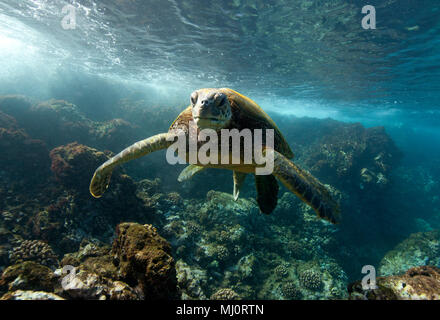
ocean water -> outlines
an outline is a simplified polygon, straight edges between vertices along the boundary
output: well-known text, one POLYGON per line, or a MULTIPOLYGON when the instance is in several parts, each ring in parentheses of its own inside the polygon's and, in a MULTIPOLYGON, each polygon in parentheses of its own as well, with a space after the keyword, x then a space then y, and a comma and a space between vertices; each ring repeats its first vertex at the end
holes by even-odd
MULTIPOLYGON (((440 2, 433 0, 344 1, 222 0, 209 3, 199 0, 116 0, 94 1, 0 0, 0 273, 0 295, 33 298, 37 290, 64 299, 123 299, 110 293, 114 280, 126 282, 128 299, 344 299, 353 298, 349 284, 364 278, 363 267, 371 265, 378 277, 400 276, 411 268, 425 266, 440 267, 440 63, 440 2), (341 208, 341 221, 336 226, 318 218, 314 211, 279 182, 278 207, 268 216, 259 211, 254 180, 248 176, 237 201, 233 199, 232 171, 208 168, 182 184, 176 180, 185 165, 170 165, 164 149, 116 168, 104 197, 97 199, 89 195, 89 183, 96 168, 109 158, 137 141, 167 131, 172 122, 190 103, 191 92, 203 88, 230 88, 252 99, 275 121, 295 155, 292 161, 324 183, 341 208), (157 244, 169 257, 161 280, 147 282, 126 270, 115 275, 113 268, 124 269, 119 259, 107 265, 105 259, 118 255, 119 224, 127 222, 154 226, 169 245, 169 250, 157 244), (105 268, 105 291, 84 290, 62 285, 62 268, 70 265, 81 271, 81 281, 105 268), (54 282, 13 284, 19 272, 47 272, 54 282), (89 267, 98 256, 101 269, 89 267), (165 283, 168 290, 151 294, 165 283), (16 294, 17 290, 27 290, 28 296, 16 294)), ((431 288, 440 299, 440 284, 431 288)))

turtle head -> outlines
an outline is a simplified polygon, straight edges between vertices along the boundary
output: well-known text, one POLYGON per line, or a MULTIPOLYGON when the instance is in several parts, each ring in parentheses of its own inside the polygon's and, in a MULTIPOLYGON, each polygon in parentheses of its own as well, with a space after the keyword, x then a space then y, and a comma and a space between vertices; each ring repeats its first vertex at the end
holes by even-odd
POLYGON ((191 95, 191 102, 193 119, 200 129, 211 129, 218 130, 226 127, 229 123, 232 115, 230 102, 226 94, 217 89, 201 89, 193 92, 191 95))

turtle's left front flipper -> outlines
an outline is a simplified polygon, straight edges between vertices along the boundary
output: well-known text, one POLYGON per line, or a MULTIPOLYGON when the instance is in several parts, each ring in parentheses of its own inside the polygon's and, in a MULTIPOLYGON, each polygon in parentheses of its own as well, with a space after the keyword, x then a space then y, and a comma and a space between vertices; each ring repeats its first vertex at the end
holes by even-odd
POLYGON ((277 177, 285 186, 302 200, 312 207, 320 218, 326 219, 332 223, 337 223, 340 218, 340 211, 338 203, 332 198, 328 189, 309 173, 295 165, 294 163, 281 154, 274 150, 274 168, 273 175, 277 177))
POLYGON ((111 158, 99 167, 96 170, 91 181, 89 189, 91 194, 96 198, 100 198, 108 187, 112 173, 115 167, 131 160, 139 158, 155 151, 167 148, 173 144, 175 135, 168 133, 162 133, 137 142, 122 151, 118 154, 111 158))

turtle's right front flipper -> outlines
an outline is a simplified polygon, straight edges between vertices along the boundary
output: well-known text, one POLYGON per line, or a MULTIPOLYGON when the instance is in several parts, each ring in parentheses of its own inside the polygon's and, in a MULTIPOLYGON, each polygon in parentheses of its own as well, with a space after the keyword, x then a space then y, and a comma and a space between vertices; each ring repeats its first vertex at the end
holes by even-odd
POLYGON ((169 133, 162 133, 137 142, 122 151, 118 154, 111 158, 99 167, 96 170, 91 181, 89 189, 91 194, 96 198, 100 198, 108 187, 112 173, 115 167, 131 160, 139 158, 155 151, 167 148, 173 144, 173 139, 171 138, 176 136, 169 133))
POLYGON ((274 170, 273 175, 277 177, 288 189, 313 208, 319 217, 327 220, 332 223, 336 223, 339 221, 340 211, 338 203, 333 199, 327 188, 308 172, 298 167, 291 161, 281 154, 274 150, 274 170))

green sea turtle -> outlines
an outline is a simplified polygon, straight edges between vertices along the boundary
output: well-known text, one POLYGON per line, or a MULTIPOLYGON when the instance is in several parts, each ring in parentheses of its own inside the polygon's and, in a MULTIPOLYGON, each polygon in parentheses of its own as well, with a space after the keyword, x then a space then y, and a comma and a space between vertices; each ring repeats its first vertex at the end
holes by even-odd
MULTIPOLYGON (((280 180, 287 188, 315 210, 318 216, 334 223, 338 222, 339 214, 339 206, 332 198, 327 188, 309 173, 298 167, 289 159, 293 158, 293 152, 272 119, 252 100, 230 89, 225 88, 221 89, 200 89, 191 94, 191 105, 182 112, 172 124, 168 132, 159 134, 138 142, 120 152, 96 169, 90 185, 90 193, 97 198, 101 197, 108 187, 113 169, 120 164, 142 157, 152 152, 167 148, 173 145, 176 131, 182 132, 187 139, 189 135, 190 123, 194 123, 198 132, 202 129, 213 129, 218 132, 222 129, 236 129, 240 130, 249 129, 273 129, 274 134, 273 155, 274 165, 272 175, 255 175, 257 163, 247 164, 241 159, 239 164, 205 164, 199 163, 190 165, 183 170, 178 179, 180 182, 188 179, 207 167, 228 169, 233 171, 234 197, 236 199, 247 174, 254 174, 257 192, 257 201, 261 211, 268 214, 274 210, 277 204, 277 196, 279 187, 276 179, 280 180)), ((266 154, 269 147, 263 146, 262 154, 266 154)), ((187 152, 185 162, 189 162, 189 152, 187 152)), ((203 143, 199 141, 197 148, 201 147, 203 143)), ((241 158, 244 150, 240 150, 241 158)), ((230 149, 230 158, 232 153, 230 149)))

